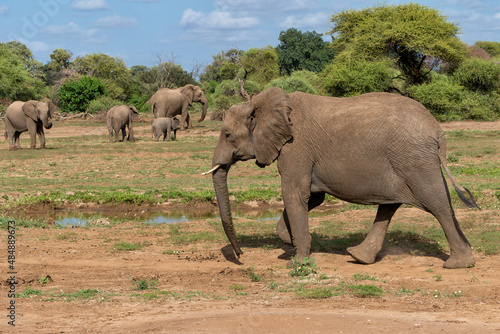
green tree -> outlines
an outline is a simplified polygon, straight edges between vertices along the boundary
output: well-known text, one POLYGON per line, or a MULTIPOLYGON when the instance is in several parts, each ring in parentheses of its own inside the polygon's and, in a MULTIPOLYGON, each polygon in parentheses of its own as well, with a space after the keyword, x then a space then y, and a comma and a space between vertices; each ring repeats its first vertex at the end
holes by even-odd
POLYGON ((70 64, 70 60, 72 55, 70 51, 64 49, 58 48, 60 49, 55 49, 50 55, 51 60, 47 65, 50 70, 58 71, 69 68, 70 64))
POLYGON ((279 37, 280 43, 276 48, 278 56, 278 63, 282 73, 289 75, 294 71, 301 70, 306 70, 314 72, 320 72, 335 56, 333 49, 327 47, 330 43, 324 41, 321 34, 319 34, 314 31, 310 32, 308 31, 303 33, 295 28, 291 28, 285 31, 281 31, 279 37))
POLYGON ((72 79, 65 82, 60 88, 57 94, 59 99, 59 104, 62 110, 62 111, 71 113, 76 112, 85 112, 90 102, 102 95, 106 95, 106 86, 97 78, 88 76, 84 76, 79 79, 72 79))
POLYGON ((332 47, 340 52, 339 57, 372 61, 386 57, 393 57, 408 84, 419 84, 424 82, 430 70, 426 68, 426 60, 436 58, 443 62, 459 62, 464 59, 466 52, 466 47, 457 36, 460 30, 457 24, 448 22, 438 11, 423 5, 410 3, 401 5, 384 5, 358 10, 347 10, 332 16, 331 21, 334 25, 333 29, 329 32, 333 37, 332 47))
MULTIPOLYGON (((20 100, 41 99, 45 93, 46 88, 42 80, 31 72, 26 64, 26 60, 30 60, 27 58, 23 59, 21 55, 14 45, 7 43, 0 43, 0 97, 7 98, 11 100, 20 100)), ((25 51, 31 53, 28 48, 23 49, 25 51)))
POLYGON ((101 79, 105 85, 111 98, 121 100, 125 100, 129 97, 132 83, 132 74, 122 59, 118 57, 112 57, 102 53, 95 53, 82 57, 78 57, 73 61, 73 65, 77 72, 84 75, 101 79))
POLYGON ((205 82, 214 81, 220 83, 223 79, 221 76, 221 70, 227 60, 225 56, 225 52, 222 51, 216 55, 212 55, 213 60, 211 64, 207 65, 204 69, 203 72, 200 76, 200 81, 207 81, 205 82))

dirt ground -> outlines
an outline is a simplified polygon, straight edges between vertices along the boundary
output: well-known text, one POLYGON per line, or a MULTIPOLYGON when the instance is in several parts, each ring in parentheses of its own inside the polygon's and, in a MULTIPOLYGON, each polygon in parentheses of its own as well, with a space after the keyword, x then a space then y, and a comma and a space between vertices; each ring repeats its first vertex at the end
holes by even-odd
MULTIPOLYGON (((0 298, 3 318, 0 322, 0 333, 269 333, 500 333, 500 255, 485 256, 477 252, 475 268, 447 270, 442 268, 444 257, 418 256, 405 249, 388 249, 372 266, 355 263, 346 253, 313 253, 321 275, 303 279, 292 278, 286 265, 291 254, 288 247, 243 247, 244 253, 239 261, 229 255, 230 248, 226 242, 194 242, 187 245, 175 244, 164 237, 169 228, 129 222, 109 227, 104 220, 89 228, 44 229, 38 228, 18 228, 16 236, 16 293, 24 292, 27 287, 41 290, 44 294, 15 299, 16 313, 15 327, 9 326, 6 314, 10 299, 6 298, 10 286, 5 278, 9 270, 5 251, 1 252, 2 292, 0 298), (384 291, 383 296, 362 298, 348 294, 319 299, 301 298, 296 294, 297 286, 337 286, 362 273, 366 278, 356 283, 380 286, 384 291), (141 250, 119 251, 111 247, 118 241, 143 244, 141 250), (68 293, 85 289, 97 289, 92 298, 72 298, 68 293), (152 289, 139 292, 133 282, 156 282, 152 289), (252 272, 260 275, 257 283, 250 278, 252 272), (46 282, 39 281, 46 276, 46 282)), ((444 123, 444 130, 471 129, 500 130, 500 122, 480 123, 444 123)), ((339 219, 348 222, 374 216, 374 211, 366 209, 339 213, 339 219)), ((423 217, 426 213, 410 208, 399 210, 393 220, 423 217)), ((495 211, 484 212, 477 217, 492 220, 492 225, 500 223, 495 211)), ((202 230, 211 230, 210 221, 201 220, 188 223, 202 230)), ((87 134, 106 134, 105 128, 84 127, 87 134)), ((70 135, 74 129, 66 127, 51 135, 56 136, 70 135)), ((457 210, 458 220, 470 214, 469 210, 457 210)), ((320 218, 311 218, 311 228, 319 224, 320 218)), ((7 231, 0 231, 1 240, 6 240, 7 231)))

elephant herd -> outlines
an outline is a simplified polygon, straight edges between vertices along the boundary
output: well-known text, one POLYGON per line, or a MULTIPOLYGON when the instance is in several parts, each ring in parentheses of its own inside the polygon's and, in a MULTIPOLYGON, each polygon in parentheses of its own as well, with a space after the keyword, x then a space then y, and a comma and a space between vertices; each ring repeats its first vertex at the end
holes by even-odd
MULTIPOLYGON (((195 101, 203 104, 202 113, 199 122, 203 121, 206 115, 208 105, 207 100, 200 87, 190 84, 176 89, 161 88, 147 101, 151 106, 152 112, 155 118, 152 123, 152 130, 153 136, 156 141, 163 135, 163 140, 170 141, 172 130, 176 140, 176 132, 179 128, 183 130, 186 123, 188 128, 192 127, 188 109, 195 101), (181 115, 180 121, 174 116, 181 115)), ((32 100, 27 102, 15 101, 7 108, 5 118, 5 136, 9 143, 9 150, 21 149, 19 139, 21 133, 28 131, 30 136, 32 149, 36 149, 36 135, 40 141, 40 148, 45 148, 45 140, 44 129, 50 129, 53 125, 48 119, 53 116, 56 108, 52 102, 41 102, 32 100)), ((139 114, 135 106, 119 105, 108 110, 106 119, 110 142, 119 141, 119 134, 121 130, 123 140, 135 141, 132 123, 134 115, 139 114)))
MULTIPOLYGON (((298 261, 310 255, 311 247, 308 219, 308 212, 322 203, 327 194, 348 202, 366 205, 378 205, 378 211, 371 229, 362 243, 346 250, 356 261, 365 264, 373 263, 381 250, 390 221, 400 206, 406 203, 433 214, 444 230, 450 249, 450 255, 443 265, 448 268, 464 268, 474 265, 475 261, 471 246, 463 233, 455 216, 443 170, 453 185, 460 199, 470 207, 479 208, 471 192, 458 184, 448 168, 445 136, 437 121, 423 105, 407 97, 389 93, 372 93, 346 98, 325 97, 298 92, 287 94, 280 88, 274 87, 265 90, 246 103, 232 106, 227 112, 222 124, 219 139, 213 155, 212 169, 204 174, 211 174, 224 230, 237 258, 243 253, 238 242, 232 220, 227 178, 230 167, 238 161, 254 160, 261 169, 276 161, 280 176, 284 209, 276 228, 277 235, 285 243, 294 246, 298 261)), ((149 100, 155 120, 151 123, 156 141, 162 134, 169 139, 171 131, 192 126, 187 108, 194 102, 203 103, 202 121, 206 116, 207 100, 199 86, 188 85, 177 89, 160 89, 149 100), (175 115, 181 115, 180 121, 176 119, 175 115)), ((6 134, 11 148, 19 148, 19 134, 24 131, 30 131, 31 147, 35 148, 35 134, 39 135, 42 148, 45 144, 42 127, 50 128, 51 124, 48 120, 54 109, 51 103, 30 101, 13 103, 6 113, 6 134)), ((111 141, 113 130, 118 140, 118 132, 129 127, 129 140, 133 140, 132 117, 137 111, 134 107, 118 106, 108 111, 108 127, 111 141)))

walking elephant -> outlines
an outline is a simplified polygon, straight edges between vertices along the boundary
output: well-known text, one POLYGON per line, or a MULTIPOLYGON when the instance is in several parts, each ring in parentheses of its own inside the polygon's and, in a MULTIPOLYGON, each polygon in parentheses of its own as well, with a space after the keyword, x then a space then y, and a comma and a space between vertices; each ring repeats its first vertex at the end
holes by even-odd
POLYGON ((173 140, 176 140, 176 133, 179 128, 180 122, 177 118, 163 117, 153 119, 152 124, 152 130, 155 141, 158 141, 161 135, 163 135, 163 141, 170 141, 172 130, 173 132, 173 140))
POLYGON ((113 131, 115 136, 114 141, 119 141, 119 135, 120 129, 122 133, 122 137, 121 141, 125 141, 126 131, 126 127, 128 127, 128 135, 127 140, 133 142, 135 141, 133 130, 133 120, 134 114, 139 114, 137 110, 134 106, 121 105, 119 106, 115 106, 108 110, 107 115, 107 126, 109 134, 109 141, 113 143, 113 131))
POLYGON ((155 118, 164 117, 174 117, 181 114, 180 127, 181 131, 185 129, 185 124, 187 121, 187 127, 192 129, 192 124, 189 116, 188 109, 194 102, 203 103, 202 114, 198 122, 202 122, 205 118, 208 106, 207 100, 200 87, 190 84, 189 84, 182 87, 174 89, 163 88, 158 90, 147 102, 151 105, 153 114, 155 118))
POLYGON ((36 146, 36 136, 38 135, 40 142, 40 148, 45 148, 45 139, 44 128, 49 129, 53 126, 49 119, 55 111, 57 109, 52 102, 40 102, 35 100, 31 100, 26 102, 16 101, 14 102, 7 108, 5 116, 5 136, 9 141, 9 150, 21 149, 19 139, 21 133, 28 131, 30 136, 31 142, 30 147, 35 150, 36 146))
POLYGON ((284 210, 276 229, 281 240, 295 246, 297 259, 301 260, 310 254, 311 237, 309 233, 308 212, 322 203, 326 193, 348 202, 367 205, 378 205, 378 211, 373 225, 362 244, 346 249, 358 262, 366 264, 373 263, 382 246, 389 223, 396 210, 403 204, 409 204, 431 213, 436 217, 444 230, 450 249, 450 255, 443 266, 447 268, 462 268, 471 266, 475 263, 470 244, 462 232, 453 211, 447 186, 441 167, 451 181, 462 201, 471 207, 479 208, 470 192, 459 185, 451 174, 446 162, 447 157, 445 136, 438 123, 423 105, 409 98, 389 93, 371 93, 355 97, 343 98, 322 97, 298 92, 287 95, 282 89, 274 87, 264 91, 245 104, 232 106, 227 113, 222 125, 219 139, 213 157, 211 172, 224 230, 238 258, 242 252, 237 241, 232 221, 227 184, 227 173, 234 162, 255 159, 258 166, 264 167, 276 160, 281 179, 284 210))

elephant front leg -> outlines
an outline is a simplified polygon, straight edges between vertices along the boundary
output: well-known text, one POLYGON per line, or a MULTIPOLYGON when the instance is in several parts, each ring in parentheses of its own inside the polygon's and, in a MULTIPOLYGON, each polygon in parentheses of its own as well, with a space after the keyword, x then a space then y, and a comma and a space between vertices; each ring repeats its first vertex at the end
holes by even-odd
POLYGON ((367 236, 362 243, 356 246, 347 248, 347 252, 357 261, 364 264, 369 264, 374 263, 377 255, 382 248, 385 236, 392 217, 401 204, 381 204, 378 208, 377 214, 373 225, 367 236))
POLYGON ((283 199, 285 204, 286 216, 288 219, 291 235, 291 241, 296 251, 295 260, 300 261, 310 255, 311 239, 308 222, 308 205, 310 193, 308 191, 308 187, 302 187, 302 191, 292 185, 282 185, 283 199))
POLYGON ((39 138, 40 143, 40 147, 41 149, 45 149, 46 148, 45 146, 46 142, 45 141, 45 137, 44 133, 43 126, 42 124, 38 125, 37 126, 37 134, 39 138))
MULTIPOLYGON (((292 245, 292 239, 290 225, 286 209, 283 212, 281 217, 277 224, 276 231, 279 237, 284 243, 292 245)), ((325 196, 325 192, 319 193, 312 193, 309 199, 308 204, 308 211, 310 211, 323 203, 325 196)))

